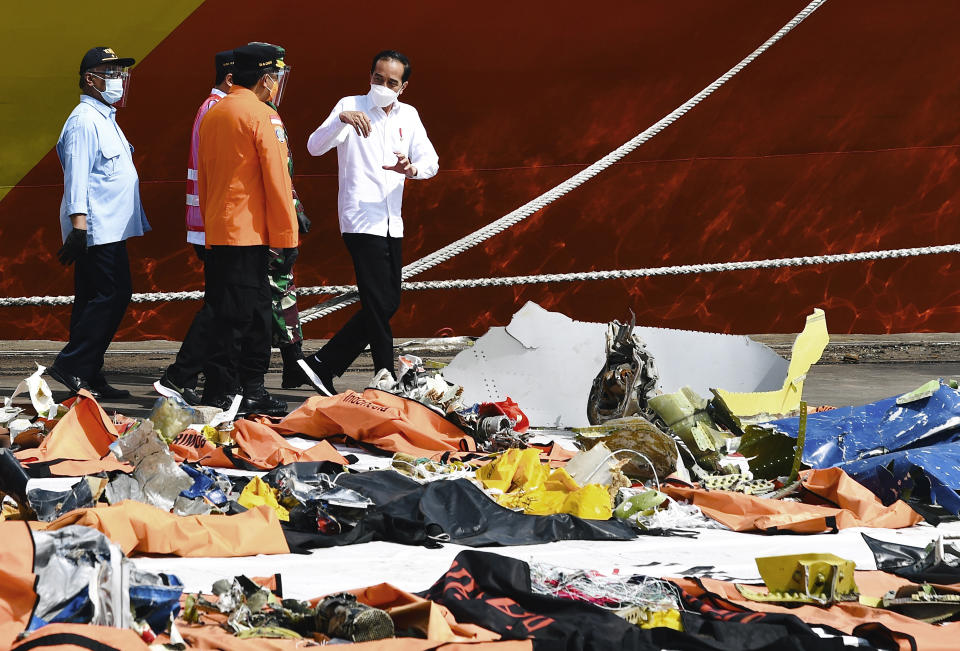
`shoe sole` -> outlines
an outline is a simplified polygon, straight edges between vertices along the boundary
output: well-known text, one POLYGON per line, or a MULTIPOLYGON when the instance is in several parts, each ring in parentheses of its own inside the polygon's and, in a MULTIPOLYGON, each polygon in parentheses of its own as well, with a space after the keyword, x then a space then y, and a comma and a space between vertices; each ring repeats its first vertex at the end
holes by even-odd
POLYGON ((189 404, 180 393, 175 390, 161 384, 159 380, 153 383, 153 386, 157 393, 164 397, 180 399, 184 404, 189 404))
POLYGON ((298 365, 302 369, 310 383, 316 391, 328 397, 332 397, 336 395, 328 390, 320 378, 307 363, 305 359, 296 360, 298 365))

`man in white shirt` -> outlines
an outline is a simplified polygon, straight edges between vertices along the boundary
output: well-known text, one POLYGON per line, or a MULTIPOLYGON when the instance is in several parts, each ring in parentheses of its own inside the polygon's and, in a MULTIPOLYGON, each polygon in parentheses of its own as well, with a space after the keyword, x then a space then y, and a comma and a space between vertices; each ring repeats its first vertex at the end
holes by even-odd
POLYGON ((403 226, 401 215, 402 196, 405 179, 429 179, 438 172, 438 157, 414 108, 397 99, 407 88, 411 70, 409 60, 398 51, 388 50, 376 54, 371 65, 369 94, 341 98, 322 125, 308 138, 307 149, 313 156, 320 156, 336 146, 339 170, 338 210, 341 233, 353 260, 362 309, 320 350, 299 363, 316 389, 327 396, 336 394, 331 378, 341 375, 369 344, 376 370, 387 369, 393 372, 393 336, 389 321, 399 307, 402 264, 401 253, 403 226))

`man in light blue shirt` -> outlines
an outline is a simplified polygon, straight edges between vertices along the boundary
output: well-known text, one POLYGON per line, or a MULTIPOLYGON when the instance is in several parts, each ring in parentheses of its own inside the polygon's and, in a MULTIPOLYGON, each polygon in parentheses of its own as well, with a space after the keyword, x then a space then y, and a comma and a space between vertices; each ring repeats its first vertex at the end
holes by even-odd
POLYGON ((58 253, 61 264, 75 264, 74 277, 75 297, 71 316, 69 341, 47 373, 74 393, 84 388, 103 400, 129 397, 129 392, 109 386, 103 373, 104 354, 122 319, 132 295, 132 287, 126 240, 151 230, 141 205, 138 176, 132 158, 133 149, 116 122, 116 107, 125 105, 129 68, 135 61, 130 58, 121 59, 110 48, 98 47, 87 51, 80 65, 80 102, 67 119, 56 147, 64 172, 64 193, 60 209, 60 223, 64 244, 58 253))

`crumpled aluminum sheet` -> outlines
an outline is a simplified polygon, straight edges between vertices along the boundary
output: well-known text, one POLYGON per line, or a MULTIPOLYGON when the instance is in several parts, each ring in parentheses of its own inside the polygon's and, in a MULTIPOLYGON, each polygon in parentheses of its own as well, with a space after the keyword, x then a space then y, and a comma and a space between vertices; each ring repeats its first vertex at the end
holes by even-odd
POLYGON ((138 429, 118 439, 111 447, 120 460, 129 462, 136 467, 131 476, 119 475, 108 484, 106 491, 107 500, 112 504, 127 498, 154 505, 165 511, 170 511, 181 492, 188 490, 194 485, 194 480, 180 468, 170 453, 168 447, 158 436, 149 420, 144 420, 138 429))
POLYGON ((170 511, 181 492, 190 489, 193 485, 193 479, 183 471, 168 452, 161 452, 146 457, 138 466, 132 474, 140 484, 143 500, 165 511, 170 511))
POLYGON ((123 474, 118 474, 114 479, 110 481, 106 487, 104 494, 109 505, 116 504, 124 500, 144 501, 139 483, 136 479, 129 475, 123 474))
POLYGON ((135 467, 146 457, 154 453, 167 451, 168 447, 159 437, 155 431, 152 422, 148 419, 144 419, 136 429, 117 439, 110 447, 119 460, 124 461, 135 467))
POLYGON ((80 525, 71 525, 55 531, 32 531, 35 549, 34 570, 38 578, 36 588, 38 599, 27 630, 31 631, 53 622, 73 622, 129 629, 134 622, 134 613, 158 633, 165 629, 173 614, 178 611, 182 584, 176 576, 137 569, 124 555, 121 549, 98 530, 80 525))
POLYGON ((35 572, 38 576, 36 592, 39 598, 28 631, 69 615, 70 610, 80 610, 88 600, 93 602, 93 615, 90 623, 110 626, 127 627, 132 623, 128 597, 124 600, 122 561, 122 551, 98 530, 78 525, 71 525, 55 531, 33 531, 35 547, 35 572))
POLYGON ((212 505, 202 498, 188 498, 181 495, 176 498, 173 509, 174 514, 182 516, 195 515, 202 515, 209 514, 213 508, 212 505))

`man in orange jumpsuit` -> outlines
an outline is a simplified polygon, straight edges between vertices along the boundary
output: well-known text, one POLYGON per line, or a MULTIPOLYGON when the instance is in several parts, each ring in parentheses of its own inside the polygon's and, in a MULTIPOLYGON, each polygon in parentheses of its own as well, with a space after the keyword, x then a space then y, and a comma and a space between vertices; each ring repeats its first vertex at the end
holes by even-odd
POLYGON ((224 370, 215 385, 243 394, 240 413, 284 414, 287 404, 272 397, 264 388, 264 376, 269 366, 271 335, 271 296, 268 278, 269 249, 292 249, 298 245, 298 224, 292 200, 291 182, 287 162, 288 153, 283 124, 276 112, 265 103, 277 95, 285 66, 276 47, 265 44, 253 44, 234 49, 234 84, 228 95, 209 110, 200 126, 199 165, 199 203, 205 222, 208 273, 207 298, 214 311, 213 367, 224 370))

